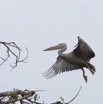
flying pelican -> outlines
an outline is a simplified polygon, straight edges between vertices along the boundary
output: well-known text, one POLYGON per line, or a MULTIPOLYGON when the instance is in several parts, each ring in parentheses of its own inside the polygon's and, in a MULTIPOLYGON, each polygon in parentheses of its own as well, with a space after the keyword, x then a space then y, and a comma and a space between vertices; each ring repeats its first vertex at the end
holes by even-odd
POLYGON ((86 77, 84 67, 88 69, 89 69, 89 70, 94 76, 95 71, 96 71, 94 66, 89 62, 91 58, 95 57, 95 54, 88 44, 81 38, 78 35, 77 39, 78 37, 78 42, 76 46, 74 47, 76 47, 72 52, 68 53, 64 53, 62 52, 66 51, 67 47, 66 43, 62 43, 55 46, 50 47, 42 51, 60 50, 58 52, 59 57, 58 55, 56 62, 50 67, 50 68, 47 72, 43 73, 43 77, 44 75, 47 79, 50 78, 51 78, 57 75, 58 74, 68 71, 70 71, 80 69, 83 71, 83 77, 86 82, 87 82, 87 75, 86 77))

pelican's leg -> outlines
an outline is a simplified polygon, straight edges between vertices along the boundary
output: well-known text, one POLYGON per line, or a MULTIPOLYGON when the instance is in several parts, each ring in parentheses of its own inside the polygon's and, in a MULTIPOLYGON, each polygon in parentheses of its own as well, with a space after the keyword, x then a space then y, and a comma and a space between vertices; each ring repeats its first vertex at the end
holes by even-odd
POLYGON ((87 84, 87 75, 86 77, 85 72, 83 68, 82 69, 83 73, 83 77, 87 84))

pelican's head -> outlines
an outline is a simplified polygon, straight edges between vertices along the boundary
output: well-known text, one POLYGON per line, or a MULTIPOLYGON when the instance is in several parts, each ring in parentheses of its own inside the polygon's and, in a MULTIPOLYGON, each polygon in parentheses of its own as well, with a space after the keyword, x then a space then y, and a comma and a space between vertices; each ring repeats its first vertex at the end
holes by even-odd
POLYGON ((66 46, 66 43, 65 43, 60 43, 60 44, 53 46, 43 50, 44 51, 48 51, 61 49, 68 46, 66 46))

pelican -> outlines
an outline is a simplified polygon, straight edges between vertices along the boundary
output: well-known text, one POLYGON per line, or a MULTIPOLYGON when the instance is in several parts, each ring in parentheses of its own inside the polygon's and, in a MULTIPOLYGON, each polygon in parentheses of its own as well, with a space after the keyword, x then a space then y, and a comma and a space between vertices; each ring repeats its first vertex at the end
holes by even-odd
POLYGON ((44 75, 47 79, 50 78, 51 78, 57 75, 58 74, 65 72, 74 70, 81 69, 83 73, 83 77, 86 82, 87 82, 87 79, 88 81, 86 74, 85 76, 85 72, 84 68, 90 69, 89 70, 92 74, 93 76, 95 72, 96 71, 94 66, 90 63, 91 58, 95 57, 95 54, 91 48, 82 38, 78 36, 77 39, 78 37, 78 42, 76 46, 74 47, 76 47, 72 52, 68 53, 64 53, 62 52, 66 51, 67 47, 66 43, 62 43, 55 46, 50 47, 42 51, 60 50, 58 52, 58 56, 56 62, 51 66, 49 70, 47 70, 44 74, 43 72, 43 77, 44 75))

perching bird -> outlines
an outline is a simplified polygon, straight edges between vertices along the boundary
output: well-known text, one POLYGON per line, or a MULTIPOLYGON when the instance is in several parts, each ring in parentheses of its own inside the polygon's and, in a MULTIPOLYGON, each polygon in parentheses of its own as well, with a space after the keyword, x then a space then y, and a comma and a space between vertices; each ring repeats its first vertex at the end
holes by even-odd
POLYGON ((43 73, 43 77, 44 75, 47 79, 50 78, 51 78, 57 75, 58 74, 68 71, 70 71, 80 69, 83 71, 83 77, 87 83, 87 75, 86 77, 85 72, 84 68, 85 68, 89 69, 92 74, 96 73, 94 72, 96 71, 94 66, 89 62, 91 58, 92 58, 96 55, 95 54, 88 44, 82 39, 78 36, 78 42, 75 49, 72 52, 68 53, 64 53, 62 52, 66 51, 67 47, 66 43, 62 43, 55 46, 50 47, 42 51, 60 50, 58 52, 59 57, 58 55, 56 62, 50 67, 50 68, 47 72, 43 73))

